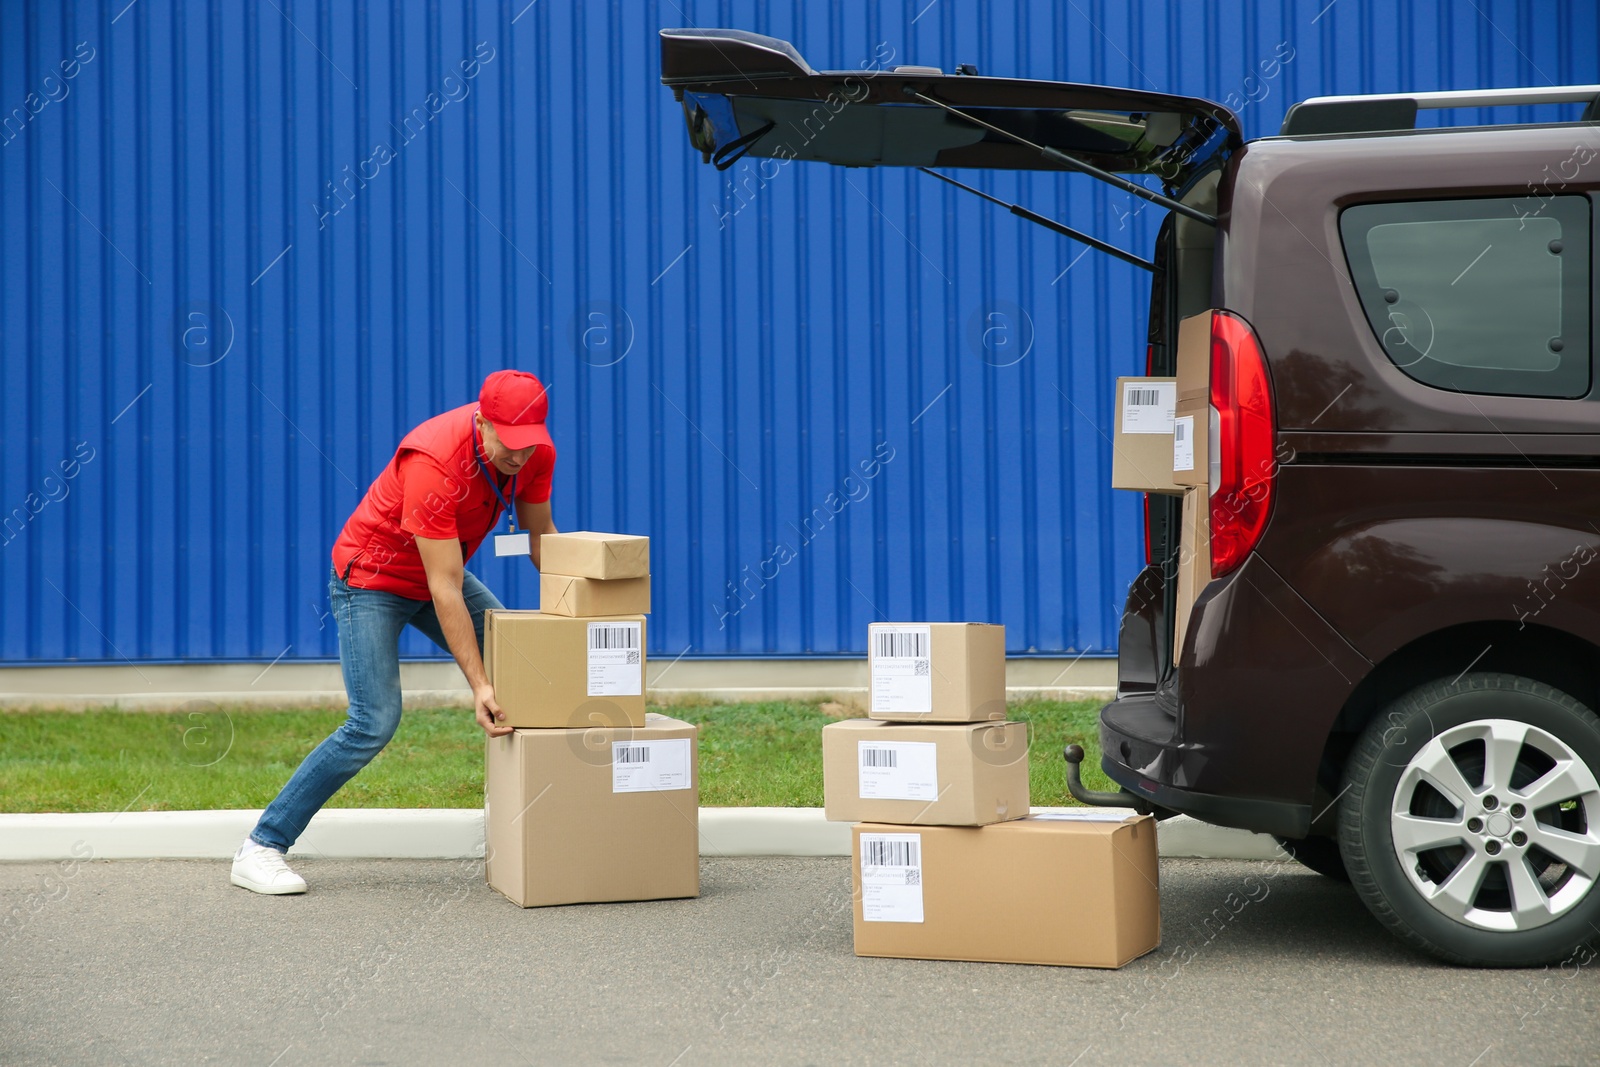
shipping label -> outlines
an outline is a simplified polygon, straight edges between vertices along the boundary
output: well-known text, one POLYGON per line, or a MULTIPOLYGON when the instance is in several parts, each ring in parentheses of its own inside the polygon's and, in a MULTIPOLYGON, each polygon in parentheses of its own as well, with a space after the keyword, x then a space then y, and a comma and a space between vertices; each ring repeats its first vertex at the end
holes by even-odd
POLYGON ((937 770, 937 745, 932 742, 899 742, 862 740, 858 742, 858 794, 861 799, 887 799, 933 801, 939 797, 937 770))
POLYGON ((613 793, 680 790, 692 788, 692 740, 688 738, 675 739, 623 740, 613 741, 613 793))
POLYGON ((860 865, 864 922, 903 922, 920 923, 924 921, 920 849, 921 835, 917 833, 861 833, 860 838, 860 865))
POLYGON ((1167 434, 1173 431, 1177 387, 1175 382, 1124 382, 1123 386, 1122 407, 1122 433, 1127 434, 1167 434))
POLYGON ((869 632, 870 689, 871 712, 881 714, 926 714, 932 712, 931 627, 927 625, 873 626, 869 632))
POLYGON ((589 622, 587 629, 587 696, 642 696, 643 670, 642 627, 640 622, 589 622))
POLYGON ((1195 419, 1192 415, 1174 419, 1173 434, 1174 438, 1173 471, 1193 471, 1195 463, 1194 440, 1194 425, 1195 419))

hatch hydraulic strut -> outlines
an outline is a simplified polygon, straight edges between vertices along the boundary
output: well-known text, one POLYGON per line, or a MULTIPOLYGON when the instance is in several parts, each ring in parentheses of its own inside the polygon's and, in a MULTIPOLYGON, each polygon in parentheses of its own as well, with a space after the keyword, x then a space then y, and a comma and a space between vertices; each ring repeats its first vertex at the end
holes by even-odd
POLYGON ((1011 213, 1094 248, 1147 271, 1154 272, 1154 264, 1150 261, 1016 204, 1008 204, 1003 200, 925 167, 916 169, 971 193, 988 201, 1007 208, 1011 213))
POLYGON ((908 85, 903 89, 907 95, 939 108, 1036 151, 1046 158, 1063 166, 1089 175, 1129 193, 1208 225, 1216 226, 1217 221, 1215 217, 1122 177, 1077 159, 1054 148, 1038 145, 1017 134, 1003 129, 915 90, 908 85))

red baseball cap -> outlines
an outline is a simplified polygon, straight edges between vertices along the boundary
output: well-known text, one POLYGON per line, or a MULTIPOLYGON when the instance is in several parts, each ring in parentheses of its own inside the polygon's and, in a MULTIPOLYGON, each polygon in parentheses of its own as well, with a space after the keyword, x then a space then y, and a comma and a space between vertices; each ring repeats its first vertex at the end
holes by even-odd
POLYGON ((547 404, 546 389, 537 377, 530 373, 514 370, 500 370, 487 376, 480 392, 479 413, 490 422, 501 442, 509 449, 519 450, 538 445, 554 446, 546 426, 547 404))

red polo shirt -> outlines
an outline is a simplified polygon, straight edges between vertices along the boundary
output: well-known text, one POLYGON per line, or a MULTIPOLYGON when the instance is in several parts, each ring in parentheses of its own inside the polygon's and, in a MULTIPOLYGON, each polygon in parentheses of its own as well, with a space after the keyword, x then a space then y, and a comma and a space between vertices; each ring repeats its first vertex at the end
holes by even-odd
MULTIPOLYGON (((332 556, 334 568, 353 587, 381 590, 416 600, 431 600, 425 570, 414 538, 459 539, 464 559, 469 559, 500 520, 504 509, 478 461, 479 444, 473 418, 477 403, 471 403, 423 422, 403 439, 393 459, 371 486, 335 541, 332 556)), ((549 499, 555 456, 554 448, 539 447, 515 477, 515 500, 539 504, 549 499)), ((486 465, 504 497, 513 492, 513 479, 486 465)))

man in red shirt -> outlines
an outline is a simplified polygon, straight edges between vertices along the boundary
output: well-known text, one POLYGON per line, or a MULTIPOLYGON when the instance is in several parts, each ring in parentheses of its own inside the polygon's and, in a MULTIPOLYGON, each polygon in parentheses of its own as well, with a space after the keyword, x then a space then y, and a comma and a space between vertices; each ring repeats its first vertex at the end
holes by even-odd
POLYGON ((341 667, 350 705, 346 721, 305 759, 234 856, 231 883, 263 894, 304 893, 307 884, 287 866, 284 856, 316 811, 388 743, 399 723, 402 707, 398 643, 405 625, 413 625, 452 655, 472 688, 476 720, 491 737, 509 733, 481 660, 485 611, 502 605, 464 565, 506 512, 510 531, 525 530, 526 552, 536 568, 540 563, 540 536, 556 531, 549 504, 555 450, 546 426, 546 390, 533 374, 508 370, 489 374, 476 401, 430 419, 410 431, 345 525, 334 546, 330 599, 338 629, 341 667))

